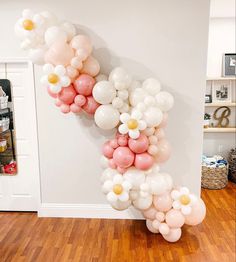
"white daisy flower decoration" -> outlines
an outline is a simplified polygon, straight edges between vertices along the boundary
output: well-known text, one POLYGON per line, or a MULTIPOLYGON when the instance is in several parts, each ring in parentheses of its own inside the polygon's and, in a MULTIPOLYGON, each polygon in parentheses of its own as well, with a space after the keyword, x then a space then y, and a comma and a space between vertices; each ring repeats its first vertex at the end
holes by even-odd
POLYGON ((46 29, 46 21, 44 17, 42 15, 38 14, 34 14, 31 10, 27 9, 26 9, 22 11, 22 16, 16 23, 15 30, 17 35, 23 39, 25 40, 22 44, 24 48, 30 47, 34 47, 31 45, 36 45, 36 42, 38 45, 43 44, 43 39, 44 33, 46 29))
POLYGON ((146 122, 143 120, 142 119, 142 114, 140 111, 136 110, 134 110, 131 114, 131 115, 127 113, 124 113, 120 115, 120 120, 122 123, 119 127, 118 129, 121 134, 127 134, 127 132, 132 139, 137 139, 140 135, 140 131, 145 129, 147 126, 146 122))
POLYGON ((117 201, 125 202, 129 200, 129 192, 132 187, 131 183, 125 179, 122 175, 118 174, 114 176, 112 180, 107 180, 103 185, 103 192, 106 194, 108 202, 113 203, 117 201))
POLYGON ((55 67, 51 64, 45 64, 43 68, 44 73, 47 73, 41 79, 41 81, 44 85, 49 86, 50 91, 54 93, 59 93, 63 87, 66 87, 70 85, 71 81, 69 77, 64 74, 66 74, 66 70, 64 66, 60 65, 55 66, 55 67))
POLYGON ((192 210, 192 206, 196 203, 197 199, 193 194, 190 194, 189 189, 185 187, 182 187, 178 190, 174 190, 171 192, 171 196, 174 201, 172 205, 174 209, 181 210, 181 211, 183 214, 184 215, 188 215, 190 214, 192 210))

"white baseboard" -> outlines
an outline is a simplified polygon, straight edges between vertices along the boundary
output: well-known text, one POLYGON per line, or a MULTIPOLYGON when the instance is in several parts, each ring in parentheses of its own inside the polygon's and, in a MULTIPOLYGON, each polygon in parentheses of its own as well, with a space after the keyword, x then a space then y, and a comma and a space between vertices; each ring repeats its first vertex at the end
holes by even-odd
POLYGON ((118 211, 113 209, 110 205, 106 204, 68 204, 48 203, 42 203, 38 211, 38 217, 60 217, 83 218, 95 218, 118 219, 144 219, 140 211, 137 210, 132 207, 126 210, 122 211, 118 211))

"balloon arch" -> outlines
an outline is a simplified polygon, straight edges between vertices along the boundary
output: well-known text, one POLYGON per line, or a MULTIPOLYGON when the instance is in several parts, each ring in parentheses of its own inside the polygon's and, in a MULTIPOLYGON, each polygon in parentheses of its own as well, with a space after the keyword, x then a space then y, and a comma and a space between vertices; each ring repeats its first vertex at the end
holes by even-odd
POLYGON ((107 130, 117 129, 114 139, 107 141, 102 148, 101 166, 105 169, 101 176, 102 190, 111 206, 118 210, 124 210, 132 206, 141 211, 146 220, 147 228, 154 233, 160 233, 168 242, 176 242, 181 236, 181 228, 184 224, 195 225, 201 223, 205 216, 206 210, 204 203, 201 199, 191 193, 187 187, 174 187, 172 177, 168 174, 160 171, 159 165, 168 160, 170 153, 170 146, 164 131, 168 117, 168 111, 173 107, 174 99, 170 93, 162 91, 160 82, 153 78, 148 78, 142 82, 136 81, 121 67, 114 68, 108 76, 101 74, 99 62, 92 55, 92 43, 86 35, 76 34, 76 29, 72 23, 59 21, 53 14, 47 12, 35 13, 27 9, 22 12, 22 17, 16 22, 15 32, 21 40, 21 48, 27 50, 29 57, 33 63, 43 65, 44 76, 40 79, 47 89, 48 94, 55 99, 55 105, 65 114, 71 112, 77 114, 83 111, 94 116, 95 123, 99 128, 107 130))

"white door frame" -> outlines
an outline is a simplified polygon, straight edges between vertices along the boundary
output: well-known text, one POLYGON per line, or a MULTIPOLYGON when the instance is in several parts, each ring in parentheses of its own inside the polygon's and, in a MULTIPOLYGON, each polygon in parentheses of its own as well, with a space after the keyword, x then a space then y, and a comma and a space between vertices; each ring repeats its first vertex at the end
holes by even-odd
MULTIPOLYGON (((32 132, 33 132, 32 147, 32 157, 34 161, 34 169, 36 181, 35 180, 37 190, 36 194, 37 200, 36 198, 37 204, 37 212, 39 211, 41 204, 41 189, 40 172, 39 151, 38 135, 38 131, 36 101, 35 79, 34 74, 34 68, 33 64, 28 58, 24 57, 12 57, 10 58, 0 58, 0 63, 8 63, 21 64, 23 63, 28 65, 29 74, 28 77, 29 85, 32 86, 31 109, 36 118, 32 119, 33 128, 32 132)), ((13 119, 14 117, 14 112, 13 114, 13 119)))

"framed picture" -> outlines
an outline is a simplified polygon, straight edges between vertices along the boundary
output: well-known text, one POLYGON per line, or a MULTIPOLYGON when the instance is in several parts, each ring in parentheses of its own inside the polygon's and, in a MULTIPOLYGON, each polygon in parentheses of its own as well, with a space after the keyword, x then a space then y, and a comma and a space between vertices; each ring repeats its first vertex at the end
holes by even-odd
POLYGON ((234 53, 227 53, 223 55, 223 76, 236 76, 236 54, 234 53))
POLYGON ((212 89, 212 101, 215 102, 231 102, 231 87, 230 83, 227 83, 219 82, 218 81, 214 83, 212 89))
POLYGON ((205 103, 212 103, 212 96, 210 95, 205 95, 205 103))

